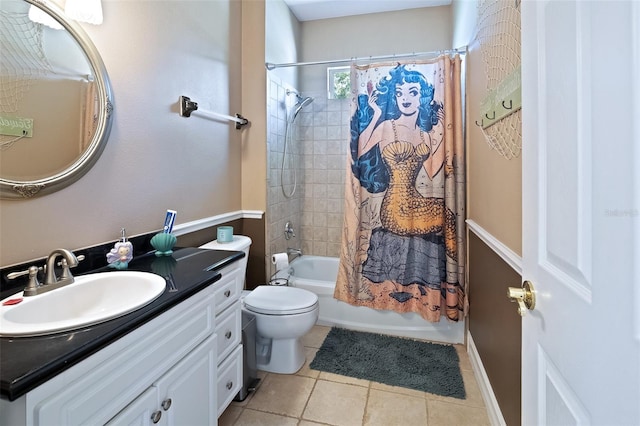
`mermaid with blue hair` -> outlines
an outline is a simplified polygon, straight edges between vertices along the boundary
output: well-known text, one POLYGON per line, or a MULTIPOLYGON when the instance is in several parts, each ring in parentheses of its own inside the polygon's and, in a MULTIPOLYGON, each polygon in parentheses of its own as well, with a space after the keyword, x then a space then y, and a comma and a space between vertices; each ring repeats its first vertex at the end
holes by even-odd
MULTIPOLYGON (((368 94, 360 94, 357 99, 358 107, 351 121, 351 138, 352 172, 369 192, 376 193, 386 190, 389 176, 382 162, 381 151, 386 145, 383 134, 388 132, 387 128, 395 123, 406 134, 419 129, 424 133, 429 132, 441 120, 443 112, 442 105, 434 100, 434 88, 420 72, 406 69, 406 65, 399 65, 390 71, 388 76, 380 80, 374 90, 370 81, 368 85, 368 94)), ((444 150, 440 150, 440 145, 430 147, 431 154, 440 157, 439 165, 444 163, 444 150)), ((431 170, 430 177, 436 174, 437 170, 431 170)))
MULTIPOLYGON (((444 113, 442 104, 434 100, 434 88, 421 73, 398 64, 373 87, 373 83, 367 82, 367 94, 360 94, 357 99, 358 107, 351 120, 351 170, 363 188, 372 194, 384 193, 380 210, 380 226, 373 228, 367 251, 367 257, 362 266, 362 275, 375 284, 388 280, 403 286, 417 285, 421 295, 426 295, 426 288, 442 290, 441 284, 446 281, 446 256, 457 261, 456 226, 454 213, 444 205, 444 198, 422 195, 416 187, 419 174, 423 181, 432 181, 443 169, 445 174, 451 172, 445 165, 445 151, 442 137, 435 137, 435 128, 442 125, 444 113)), ((402 303, 414 296, 400 287, 389 295, 402 303)))

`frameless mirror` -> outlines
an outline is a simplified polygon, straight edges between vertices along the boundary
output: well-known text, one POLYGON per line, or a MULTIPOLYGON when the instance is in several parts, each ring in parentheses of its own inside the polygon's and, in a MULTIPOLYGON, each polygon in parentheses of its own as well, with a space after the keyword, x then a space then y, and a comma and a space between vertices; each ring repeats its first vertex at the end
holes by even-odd
POLYGON ((50 193, 68 186, 87 172, 99 157, 107 141, 111 126, 113 107, 111 86, 105 67, 97 50, 84 30, 75 22, 67 18, 57 5, 48 0, 1 0, 0 5, 0 119, 0 197, 7 199, 27 198, 50 193), (36 22, 32 12, 38 12, 59 29, 36 22))

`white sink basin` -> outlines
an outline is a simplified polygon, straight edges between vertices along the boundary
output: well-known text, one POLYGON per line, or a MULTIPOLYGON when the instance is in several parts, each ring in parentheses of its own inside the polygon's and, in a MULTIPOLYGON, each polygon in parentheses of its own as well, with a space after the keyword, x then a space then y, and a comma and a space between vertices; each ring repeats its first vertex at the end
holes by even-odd
POLYGON ((147 305, 162 294, 166 286, 165 279, 152 273, 129 271, 115 271, 98 273, 75 277, 75 282, 60 288, 39 295, 26 297, 20 292, 0 301, 0 336, 35 336, 76 329, 116 318, 147 305), (23 299, 16 304, 4 304, 9 300, 14 301, 23 299))

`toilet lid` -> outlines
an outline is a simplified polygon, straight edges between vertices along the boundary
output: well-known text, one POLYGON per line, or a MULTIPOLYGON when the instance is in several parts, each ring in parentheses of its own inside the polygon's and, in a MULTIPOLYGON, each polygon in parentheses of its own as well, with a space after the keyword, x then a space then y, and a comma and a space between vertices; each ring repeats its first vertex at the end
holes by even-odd
POLYGON ((306 290, 293 287, 281 286, 272 286, 265 285, 259 286, 248 294, 244 299, 245 307, 252 312, 271 315, 288 315, 308 312, 316 307, 318 302, 318 298, 316 294, 306 290))

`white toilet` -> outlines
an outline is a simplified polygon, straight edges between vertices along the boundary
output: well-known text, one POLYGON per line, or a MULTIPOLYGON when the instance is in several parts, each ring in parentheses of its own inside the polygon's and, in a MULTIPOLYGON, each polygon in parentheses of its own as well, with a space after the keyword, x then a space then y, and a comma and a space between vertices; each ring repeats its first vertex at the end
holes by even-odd
MULTIPOLYGON (((251 291, 243 291, 243 309, 255 317, 257 331, 256 348, 256 358, 257 368, 264 371, 283 374, 292 374, 296 372, 305 364, 305 353, 301 339, 316 323, 318 316, 319 308, 317 295, 307 290, 291 287, 262 285, 251 291)), ((240 266, 245 272, 251 241, 250 237, 234 235, 233 242, 227 243, 210 242, 200 247, 208 249, 244 251, 245 255, 240 266)))

